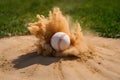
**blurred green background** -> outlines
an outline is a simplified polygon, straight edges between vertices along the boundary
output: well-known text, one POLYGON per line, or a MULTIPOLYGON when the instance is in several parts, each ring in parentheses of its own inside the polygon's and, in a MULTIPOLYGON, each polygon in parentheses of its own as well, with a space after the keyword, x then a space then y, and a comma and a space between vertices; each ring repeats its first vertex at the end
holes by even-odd
POLYGON ((68 15, 72 17, 75 22, 77 19, 78 23, 79 21, 81 25, 83 29, 84 30, 90 30, 94 32, 100 36, 114 38, 120 38, 120 0, 0 0, 0 37, 12 36, 17 35, 24 35, 29 34, 29 31, 27 29, 27 25, 29 22, 33 22, 36 21, 36 14, 41 14, 46 16, 47 18, 49 10, 53 10, 51 9, 56 6, 60 8, 64 15, 68 15))

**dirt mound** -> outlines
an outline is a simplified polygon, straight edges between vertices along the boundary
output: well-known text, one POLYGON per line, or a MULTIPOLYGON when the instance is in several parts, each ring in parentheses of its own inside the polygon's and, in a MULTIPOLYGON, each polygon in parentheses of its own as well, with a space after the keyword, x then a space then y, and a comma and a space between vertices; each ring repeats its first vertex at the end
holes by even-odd
POLYGON ((38 55, 35 51, 36 47, 34 45, 37 39, 33 36, 20 36, 16 37, 6 38, 0 39, 0 80, 120 80, 120 46, 119 48, 120 43, 120 39, 110 39, 98 37, 94 37, 90 36, 89 37, 85 37, 86 42, 92 45, 92 48, 94 48, 94 52, 93 58, 89 58, 87 61, 83 61, 80 59, 76 57, 64 57, 60 58, 52 57, 45 57, 38 55))

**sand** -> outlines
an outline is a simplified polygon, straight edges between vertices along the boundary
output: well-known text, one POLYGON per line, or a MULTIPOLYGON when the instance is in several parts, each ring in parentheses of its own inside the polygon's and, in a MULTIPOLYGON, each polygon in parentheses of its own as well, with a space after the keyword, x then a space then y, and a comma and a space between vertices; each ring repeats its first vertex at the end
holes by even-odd
POLYGON ((114 39, 98 37, 93 36, 89 36, 85 37, 86 42, 90 44, 94 47, 94 53, 93 58, 89 58, 87 61, 83 61, 80 59, 76 57, 63 57, 59 58, 55 57, 44 57, 39 55, 35 52, 36 46, 33 44, 35 43, 37 39, 33 36, 14 36, 16 37, 4 38, 0 39, 0 80, 120 80, 120 39, 114 39))

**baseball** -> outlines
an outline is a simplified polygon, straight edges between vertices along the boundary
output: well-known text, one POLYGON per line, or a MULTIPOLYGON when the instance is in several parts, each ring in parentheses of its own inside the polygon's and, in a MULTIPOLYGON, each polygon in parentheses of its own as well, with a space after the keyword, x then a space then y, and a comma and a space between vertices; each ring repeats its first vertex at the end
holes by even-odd
POLYGON ((70 39, 68 35, 66 33, 62 32, 58 32, 54 34, 51 39, 51 46, 57 51, 61 51, 67 49, 70 45, 70 39))

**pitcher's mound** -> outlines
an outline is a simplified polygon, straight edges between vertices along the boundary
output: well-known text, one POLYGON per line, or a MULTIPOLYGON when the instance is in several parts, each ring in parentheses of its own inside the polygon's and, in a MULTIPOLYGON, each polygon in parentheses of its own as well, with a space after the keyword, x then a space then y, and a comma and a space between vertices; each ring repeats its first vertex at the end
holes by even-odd
POLYGON ((85 62, 81 61, 79 58, 73 57, 60 58, 50 57, 45 57, 38 55, 35 51, 34 41, 35 42, 36 42, 36 38, 32 36, 18 36, 20 37, 16 37, 6 38, 0 39, 0 80, 120 80, 120 39, 109 39, 97 37, 86 37, 87 42, 93 45, 95 49, 94 54, 95 54, 94 58, 90 59, 89 59, 85 62))

